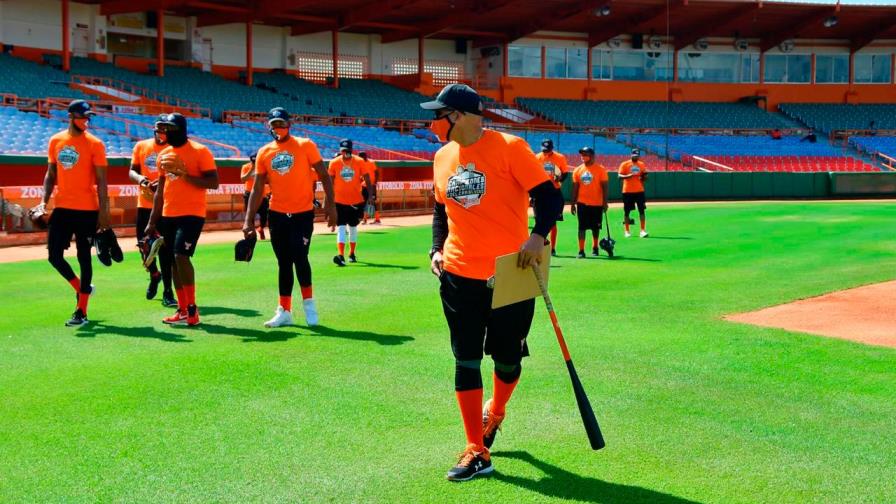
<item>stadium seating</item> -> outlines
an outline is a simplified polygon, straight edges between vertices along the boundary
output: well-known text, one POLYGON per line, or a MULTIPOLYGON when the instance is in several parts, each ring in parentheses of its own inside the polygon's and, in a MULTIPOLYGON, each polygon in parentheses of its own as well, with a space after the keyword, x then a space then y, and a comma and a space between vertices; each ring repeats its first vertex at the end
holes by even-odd
POLYGON ((840 104, 782 104, 778 107, 783 113, 816 129, 823 132, 829 132, 835 130, 858 130, 879 129, 892 130, 896 129, 896 104, 860 104, 856 105, 840 104), (874 128, 870 126, 874 120, 874 128))
MULTIPOLYGON (((46 153, 49 140, 52 135, 67 128, 69 122, 56 117, 46 118, 32 112, 23 112, 11 107, 0 107, 0 153, 9 154, 41 154, 46 153)), ((106 144, 108 156, 128 156, 132 153, 133 143, 129 138, 104 129, 94 128, 91 132, 102 140, 106 144)))
POLYGON ((566 100, 526 98, 518 98, 517 103, 529 111, 553 121, 573 127, 635 128, 642 129, 654 128, 721 129, 741 129, 783 128, 788 125, 782 118, 766 112, 754 105, 731 103, 704 103, 696 102, 682 103, 639 101, 635 102, 566 100))
MULTIPOLYGON (((816 156, 812 157, 790 156, 705 156, 705 159, 722 164, 737 171, 784 172, 879 172, 879 169, 859 159, 840 156, 816 156)), ((712 171, 721 171, 716 167, 706 164, 706 168, 712 171)))
POLYGON ((20 97, 43 99, 53 97, 75 99, 79 98, 86 99, 86 95, 79 91, 68 87, 69 75, 48 65, 43 65, 15 57, 5 53, 0 53, 0 92, 14 94, 20 97))
POLYGON ((857 136, 855 137, 850 137, 850 142, 860 150, 868 152, 872 154, 880 152, 890 157, 896 158, 896 137, 876 136, 857 136))

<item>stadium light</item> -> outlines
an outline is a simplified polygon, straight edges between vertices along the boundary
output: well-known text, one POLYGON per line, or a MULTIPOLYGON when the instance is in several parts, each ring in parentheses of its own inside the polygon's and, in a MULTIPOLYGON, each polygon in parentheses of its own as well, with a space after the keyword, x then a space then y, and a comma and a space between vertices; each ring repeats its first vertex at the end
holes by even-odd
POLYGON ((604 5, 604 6, 597 8, 593 12, 595 16, 607 16, 611 13, 611 9, 608 5, 604 5))
POLYGON ((824 20, 823 25, 824 27, 829 28, 836 26, 838 23, 838 18, 836 15, 832 15, 824 20))

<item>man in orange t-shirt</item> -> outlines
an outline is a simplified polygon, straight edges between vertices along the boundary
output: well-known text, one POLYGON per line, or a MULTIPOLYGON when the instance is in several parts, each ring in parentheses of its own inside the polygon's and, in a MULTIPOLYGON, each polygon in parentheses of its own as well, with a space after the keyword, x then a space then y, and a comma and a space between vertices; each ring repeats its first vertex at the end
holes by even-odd
MULTIPOLYGON (((362 151, 357 154, 365 162, 369 176, 373 185, 377 185, 379 178, 379 170, 374 160, 370 159, 367 153, 362 151)), ((379 209, 379 201, 374 197, 373 210, 373 216, 374 220, 373 224, 381 224, 379 209)), ((370 194, 365 183, 362 182, 362 196, 364 197, 365 201, 369 199, 370 194)), ((362 215, 363 219, 361 224, 367 224, 368 218, 369 217, 366 210, 362 215)))
MULTIPOLYGON (((168 146, 166 137, 155 129, 154 138, 139 141, 134 147, 130 164, 129 177, 131 181, 139 185, 141 192, 138 198, 137 212, 135 229, 138 246, 142 253, 143 249, 140 244, 144 238, 144 232, 149 222, 155 192, 158 186, 158 154, 168 146)), ((160 256, 158 261, 162 262, 160 271, 154 259, 147 269, 150 273, 150 281, 146 291, 146 299, 152 299, 156 297, 159 281, 163 283, 162 305, 168 307, 177 305, 172 288, 171 267, 168 256, 160 256)), ((160 114, 156 122, 163 120, 166 114, 160 114)))
POLYGON ((329 225, 334 225, 336 220, 332 185, 317 147, 311 139, 293 137, 290 133, 290 115, 283 107, 276 107, 268 112, 268 125, 273 141, 259 149, 255 163, 255 178, 254 187, 249 198, 247 212, 243 228, 244 236, 250 240, 254 232, 254 212, 262 199, 261 187, 270 186, 270 222, 271 242, 278 264, 279 303, 272 318, 265 323, 265 327, 279 327, 293 324, 292 309, 292 295, 295 275, 299 281, 306 323, 310 326, 318 325, 319 319, 312 288, 312 272, 308 257, 314 224, 314 194, 316 182, 314 173, 321 179, 326 196, 325 211, 329 225))
POLYGON ((195 290, 195 273, 191 258, 194 253, 205 221, 208 189, 216 189, 219 184, 215 161, 209 149, 201 144, 188 138, 186 118, 178 113, 173 113, 156 123, 157 132, 166 136, 169 146, 160 152, 158 159, 158 168, 166 175, 159 178, 159 184, 154 197, 153 207, 145 234, 155 235, 157 225, 165 242, 160 254, 173 254, 172 273, 178 300, 178 308, 175 314, 163 320, 166 324, 195 326, 200 323, 195 290))
POLYGON ((522 358, 528 354, 526 340, 534 313, 534 299, 491 310, 492 292, 486 280, 494 275, 496 257, 519 251, 519 267, 528 268, 540 261, 546 237, 562 208, 562 197, 525 141, 518 137, 482 128, 482 101, 474 89, 462 84, 445 86, 435 100, 420 105, 435 112, 431 130, 445 145, 436 154, 434 160, 434 190, 433 245, 430 252, 432 272, 440 278, 440 292, 455 360, 455 389, 468 444, 457 463, 446 475, 449 480, 464 481, 493 471, 489 450, 505 415, 505 408, 520 377, 522 358), (494 360, 494 397, 483 405, 483 386, 480 368, 484 352, 494 360), (528 228, 528 201, 532 198, 536 222, 530 235, 528 228))
POLYGON ((340 143, 340 155, 330 161, 328 171, 333 182, 337 215, 337 246, 338 254, 333 258, 333 262, 342 268, 346 263, 344 255, 346 238, 347 234, 350 245, 349 263, 358 261, 355 254, 358 232, 357 227, 363 215, 365 204, 371 204, 375 198, 376 189, 371 180, 366 163, 363 159, 352 155, 353 142, 349 139, 342 139, 340 143), (366 200, 362 194, 362 181, 367 184, 370 192, 369 196, 366 200))
MULTIPOLYGON (((546 138, 542 142, 542 151, 535 156, 541 164, 546 172, 553 182, 555 186, 558 190, 569 175, 569 169, 566 157, 562 154, 554 151, 554 145, 551 139, 546 138)), ((556 257, 556 247, 558 231, 556 224, 550 231, 551 254, 556 257)), ((563 214, 562 209, 556 221, 563 221, 563 214)))
POLYGON ((595 162, 595 153, 591 147, 583 147, 579 152, 584 162, 573 171, 573 185, 571 197, 572 201, 570 205, 572 215, 576 215, 578 219, 578 258, 585 258, 584 246, 586 231, 590 230, 592 237, 592 256, 599 256, 599 236, 604 212, 608 206, 608 172, 601 164, 595 162))
MULTIPOLYGON (((249 209, 248 203, 250 195, 254 186, 256 173, 255 169, 255 165, 257 157, 257 152, 250 155, 249 162, 242 165, 240 179, 245 184, 245 190, 243 195, 244 203, 244 211, 248 213, 249 209)), ((259 219, 258 236, 260 240, 265 240, 265 227, 267 227, 268 219, 270 191, 270 187, 266 184, 257 212, 259 219)))
POLYGON ((95 114, 88 103, 82 100, 74 100, 68 106, 69 128, 52 136, 48 148, 48 167, 43 184, 44 190, 42 201, 32 212, 43 214, 56 187, 55 206, 49 221, 48 238, 48 260, 75 290, 77 297, 77 307, 66 326, 81 326, 88 323, 87 312, 89 297, 93 290, 91 248, 98 230, 109 228, 109 205, 106 174, 107 167, 106 150, 102 141, 88 132, 90 118, 95 114), (64 251, 69 248, 74 235, 80 272, 80 279, 64 257, 64 251))
POLYGON ((618 177, 622 182, 622 191, 624 210, 624 223, 625 237, 631 237, 630 228, 631 220, 628 214, 637 207, 640 219, 640 238, 649 237, 646 228, 646 218, 645 214, 646 208, 645 192, 643 183, 647 180, 646 164, 640 160, 640 149, 633 149, 631 153, 631 160, 623 162, 618 169, 618 177))

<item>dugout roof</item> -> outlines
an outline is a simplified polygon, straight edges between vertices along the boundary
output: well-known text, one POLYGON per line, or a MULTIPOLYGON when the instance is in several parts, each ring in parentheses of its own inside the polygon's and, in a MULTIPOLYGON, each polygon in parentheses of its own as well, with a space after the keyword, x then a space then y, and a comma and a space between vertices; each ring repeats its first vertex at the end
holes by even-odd
POLYGON ((671 35, 677 48, 681 49, 704 37, 735 37, 759 40, 763 52, 791 38, 847 40, 854 51, 877 39, 896 38, 896 6, 844 5, 774 2, 755 0, 312 0, 81 0, 102 6, 101 13, 109 14, 162 9, 175 15, 197 16, 199 26, 206 26, 247 21, 289 27, 294 35, 335 30, 347 32, 381 34, 384 43, 416 38, 471 39, 478 46, 512 41, 542 30, 587 33, 591 46, 597 45, 624 34, 671 35), (831 17, 836 15, 836 24, 831 25, 831 17))

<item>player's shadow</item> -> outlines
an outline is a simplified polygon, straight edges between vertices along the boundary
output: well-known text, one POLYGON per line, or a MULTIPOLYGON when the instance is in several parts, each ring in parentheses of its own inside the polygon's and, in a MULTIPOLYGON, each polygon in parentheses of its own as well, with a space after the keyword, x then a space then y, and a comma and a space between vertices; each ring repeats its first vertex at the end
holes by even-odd
POLYGON ((421 269, 421 266, 411 266, 405 265, 387 264, 375 263, 362 261, 358 261, 357 264, 365 266, 374 268, 391 269, 410 270, 414 270, 421 269))
POLYGON ((608 261, 628 261, 651 262, 662 262, 662 259, 641 258, 637 257, 632 257, 620 255, 616 254, 613 258, 606 256, 601 256, 594 259, 600 259, 608 261))
POLYGON ((269 331, 244 328, 236 328, 203 322, 198 326, 194 327, 184 326, 172 326, 179 329, 193 330, 203 332, 212 335, 234 336, 242 338, 244 342, 259 342, 263 343, 284 342, 301 335, 294 331, 278 330, 269 331))
POLYGON ((193 341, 179 334, 158 331, 155 327, 151 326, 135 327, 123 327, 106 324, 100 320, 92 321, 89 325, 78 328, 75 335, 82 338, 93 337, 100 335, 115 335, 136 338, 147 338, 158 339, 162 341, 177 343, 188 343, 193 341))
POLYGON ((200 309, 200 315, 218 315, 223 314, 246 318, 252 318, 262 316, 259 311, 252 309, 246 309, 218 306, 207 306, 203 305, 200 309))
POLYGON ((381 345, 400 345, 415 339, 410 336, 381 334, 367 331, 347 330, 341 330, 322 325, 318 325, 309 328, 310 332, 309 336, 319 336, 340 338, 352 340, 376 342, 381 345))
POLYGON ((649 240, 693 240, 693 237, 681 236, 658 236, 650 235, 649 240))
POLYGON ((546 497, 574 501, 606 504, 615 503, 674 504, 700 504, 695 501, 636 486, 613 483, 594 478, 578 475, 537 459, 525 451, 510 451, 508 452, 492 452, 492 456, 498 458, 511 458, 526 462, 544 473, 543 478, 533 479, 520 477, 496 471, 493 477, 498 480, 542 495, 546 497))

